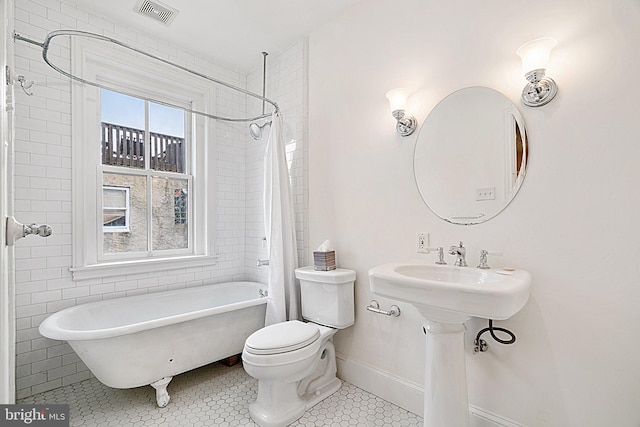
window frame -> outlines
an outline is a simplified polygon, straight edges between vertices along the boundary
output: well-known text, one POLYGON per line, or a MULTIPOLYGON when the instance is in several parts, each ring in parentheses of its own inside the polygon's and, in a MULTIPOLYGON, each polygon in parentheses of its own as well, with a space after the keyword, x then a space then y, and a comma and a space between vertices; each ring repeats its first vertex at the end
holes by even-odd
MULTIPOLYGON (((72 88, 72 157, 73 265, 70 269, 74 280, 79 280, 215 264, 214 231, 214 218, 206 212, 214 212, 215 174, 208 166, 215 164, 213 137, 217 123, 213 120, 196 114, 187 114, 185 122, 186 132, 190 132, 191 148, 187 148, 187 174, 180 174, 182 179, 190 176, 188 188, 192 205, 189 215, 189 241, 192 248, 117 256, 105 256, 110 254, 102 254, 102 202, 103 172, 123 172, 122 167, 102 165, 98 140, 100 133, 100 88, 90 85, 73 83, 72 88), (85 218, 97 218, 92 223, 85 218)), ((74 37, 71 41, 71 62, 72 74, 120 92, 153 102, 160 101, 215 114, 215 88, 209 82, 152 59, 121 49, 111 48, 104 42, 74 37)), ((163 177, 167 172, 153 171, 153 176, 163 177)), ((136 175, 136 170, 125 170, 127 175, 136 175)))
POLYGON ((105 189, 110 190, 123 191, 125 194, 125 208, 117 207, 109 207, 105 206, 103 201, 102 206, 103 216, 105 209, 120 210, 124 209, 125 213, 125 225, 121 226, 110 226, 105 228, 103 219, 103 233, 117 232, 130 232, 130 220, 129 216, 130 208, 130 202, 129 187, 124 187, 103 185, 102 188, 103 193, 105 189))

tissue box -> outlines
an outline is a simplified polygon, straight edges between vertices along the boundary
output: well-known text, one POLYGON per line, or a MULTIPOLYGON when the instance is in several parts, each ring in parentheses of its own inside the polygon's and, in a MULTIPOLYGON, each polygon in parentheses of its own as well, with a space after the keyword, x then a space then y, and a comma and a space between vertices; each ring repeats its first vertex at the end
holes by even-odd
POLYGON ((328 271, 336 269, 335 251, 325 251, 327 252, 313 251, 314 259, 314 270, 319 271, 328 271))

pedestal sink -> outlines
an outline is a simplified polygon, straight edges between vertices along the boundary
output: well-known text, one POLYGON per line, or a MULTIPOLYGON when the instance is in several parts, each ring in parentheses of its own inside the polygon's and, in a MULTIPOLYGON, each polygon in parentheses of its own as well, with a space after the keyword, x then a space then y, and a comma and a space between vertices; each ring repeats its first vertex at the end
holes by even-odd
POLYGON ((506 319, 517 313, 528 301, 531 276, 527 271, 514 269, 496 269, 484 270, 468 267, 456 267, 445 265, 430 265, 415 263, 389 263, 372 268, 369 272, 370 288, 376 295, 412 304, 423 316, 426 335, 426 369, 424 407, 424 427, 469 427, 466 369, 464 354, 464 322, 473 317, 500 320, 506 319))

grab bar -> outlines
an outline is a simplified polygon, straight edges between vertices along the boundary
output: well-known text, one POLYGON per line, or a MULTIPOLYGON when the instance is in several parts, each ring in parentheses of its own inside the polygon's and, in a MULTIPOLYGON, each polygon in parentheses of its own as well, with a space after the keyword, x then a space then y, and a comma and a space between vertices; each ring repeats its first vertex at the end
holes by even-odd
POLYGON ((269 259, 258 259, 257 262, 256 266, 260 267, 261 266, 269 266, 269 259))
POLYGON ((400 308, 396 305, 392 305, 389 311, 385 311, 380 309, 379 303, 375 300, 372 300, 368 306, 366 308, 367 310, 378 314, 382 314, 388 316, 390 316, 399 317, 401 313, 400 308))

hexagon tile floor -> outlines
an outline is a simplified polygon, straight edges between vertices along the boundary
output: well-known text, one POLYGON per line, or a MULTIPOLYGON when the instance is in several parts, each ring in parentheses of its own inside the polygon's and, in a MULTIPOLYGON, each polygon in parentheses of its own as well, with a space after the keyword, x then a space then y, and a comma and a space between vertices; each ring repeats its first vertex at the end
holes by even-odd
MULTIPOLYGON (((241 364, 230 367, 215 363, 174 377, 168 388, 171 399, 167 407, 158 408, 155 403, 155 390, 149 386, 132 389, 111 389, 94 378, 24 399, 18 403, 37 404, 70 404, 70 426, 93 426, 144 427, 148 426, 207 427, 256 426, 248 415, 248 404, 255 399, 257 392, 257 381, 246 374, 241 364)), ((304 416, 290 425, 307 427, 328 426, 338 427, 349 426, 423 426, 422 418, 344 381, 341 389, 306 412, 304 416)))

